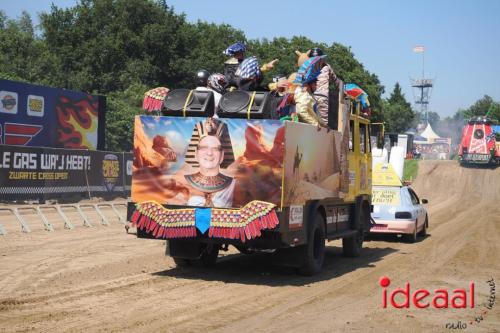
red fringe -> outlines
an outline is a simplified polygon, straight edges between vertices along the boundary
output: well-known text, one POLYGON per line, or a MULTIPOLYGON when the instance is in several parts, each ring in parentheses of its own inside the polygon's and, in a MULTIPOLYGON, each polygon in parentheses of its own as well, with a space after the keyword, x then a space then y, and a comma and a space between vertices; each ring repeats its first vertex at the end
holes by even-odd
POLYGON ((221 238, 234 239, 240 239, 242 242, 259 237, 262 235, 261 231, 267 229, 271 229, 279 224, 279 220, 275 210, 271 210, 269 213, 248 223, 245 227, 210 227, 208 232, 209 237, 221 238))
POLYGON ((134 225, 138 225, 137 224, 139 217, 140 219, 141 213, 137 210, 136 209, 132 215, 131 219, 131 223, 134 225))
POLYGON ((143 109, 149 112, 157 111, 161 111, 163 106, 163 100, 159 100, 149 96, 148 96, 144 98, 143 103, 143 109))

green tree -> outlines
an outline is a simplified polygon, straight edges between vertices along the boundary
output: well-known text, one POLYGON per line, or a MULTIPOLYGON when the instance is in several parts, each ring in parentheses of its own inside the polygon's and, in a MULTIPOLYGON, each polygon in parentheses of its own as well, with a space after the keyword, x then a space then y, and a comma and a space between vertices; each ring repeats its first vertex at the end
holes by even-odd
POLYGON ((53 5, 50 12, 41 15, 41 26, 46 43, 50 51, 57 59, 57 74, 54 79, 56 85, 68 88, 92 92, 106 93, 117 90, 125 90, 131 83, 146 83, 150 85, 168 84, 172 85, 180 79, 181 75, 173 60, 180 57, 178 50, 182 49, 183 42, 178 32, 185 23, 184 16, 175 14, 173 10, 157 2, 142 0, 82 0, 74 8, 60 9, 53 5))
POLYGON ((484 97, 478 100, 472 105, 468 108, 463 111, 463 118, 467 120, 469 118, 476 116, 485 116, 488 114, 489 117, 495 121, 500 121, 500 103, 494 101, 490 96, 486 95, 484 97))
POLYGON ((397 82, 389 98, 383 102, 382 114, 385 125, 386 131, 390 132, 401 133, 405 131, 410 128, 415 116, 410 103, 406 101, 404 95, 398 82, 397 82))
POLYGON ((27 12, 23 12, 17 20, 8 19, 4 12, 0 10, 0 77, 6 79, 21 81, 26 81, 36 83, 43 83, 46 75, 52 71, 52 61, 45 47, 45 42, 36 36, 34 27, 30 16, 27 12))

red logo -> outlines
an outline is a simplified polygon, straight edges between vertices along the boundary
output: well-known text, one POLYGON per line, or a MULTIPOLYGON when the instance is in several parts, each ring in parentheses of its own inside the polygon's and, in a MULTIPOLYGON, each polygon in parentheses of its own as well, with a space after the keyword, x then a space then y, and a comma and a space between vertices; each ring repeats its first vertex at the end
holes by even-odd
POLYGON ((382 308, 388 308, 388 302, 395 308, 410 308, 411 304, 417 308, 425 308, 429 307, 440 308, 447 308, 451 307, 456 309, 463 308, 474 308, 475 304, 474 295, 474 282, 470 282, 469 286, 469 290, 464 289, 455 289, 452 291, 442 288, 436 289, 432 292, 426 289, 417 289, 413 291, 411 289, 410 283, 406 282, 404 288, 396 288, 389 293, 387 289, 392 280, 385 276, 379 279, 379 283, 382 288, 382 308))
POLYGON ((4 125, 4 132, 5 138, 4 143, 8 145, 25 145, 35 136, 40 133, 44 126, 38 125, 32 125, 16 123, 7 123, 7 121, 4 125))

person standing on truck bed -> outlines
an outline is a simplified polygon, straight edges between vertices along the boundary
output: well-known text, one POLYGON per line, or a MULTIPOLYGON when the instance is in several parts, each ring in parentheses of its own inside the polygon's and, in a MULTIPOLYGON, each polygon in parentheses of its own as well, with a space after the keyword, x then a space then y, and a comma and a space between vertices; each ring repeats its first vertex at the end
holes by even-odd
MULTIPOLYGON (((339 81, 335 73, 329 64, 325 62, 322 63, 320 72, 317 79, 317 86, 314 92, 314 97, 316 101, 317 107, 317 113, 323 122, 323 123, 328 124, 329 102, 329 88, 331 81, 337 86, 339 85, 339 81)), ((324 55, 323 51, 320 48, 316 47, 308 52, 309 57, 314 57, 318 56, 320 57, 324 55)))
POLYGON ((218 118, 217 114, 218 110, 219 103, 223 93, 224 93, 225 87, 227 83, 224 75, 219 73, 210 74, 207 70, 201 70, 197 72, 196 79, 196 86, 195 90, 208 91, 212 91, 214 98, 214 117, 218 118))
MULTIPOLYGON (((239 83, 236 76, 236 72, 245 59, 246 47, 243 42, 236 42, 228 47, 224 52, 224 55, 232 57, 225 61, 224 66, 224 74, 226 78, 228 88, 229 87, 240 87, 239 83)), ((278 61, 278 59, 275 59, 270 62, 265 64, 259 68, 261 72, 265 72, 271 70, 278 61)))
POLYGON ((296 112, 298 116, 299 121, 321 127, 327 127, 326 123, 317 115, 314 109, 316 101, 313 95, 317 88, 317 81, 319 74, 320 74, 324 56, 315 56, 317 57, 312 57, 307 60, 301 65, 294 81, 294 83, 302 85, 296 88, 295 93, 296 112))

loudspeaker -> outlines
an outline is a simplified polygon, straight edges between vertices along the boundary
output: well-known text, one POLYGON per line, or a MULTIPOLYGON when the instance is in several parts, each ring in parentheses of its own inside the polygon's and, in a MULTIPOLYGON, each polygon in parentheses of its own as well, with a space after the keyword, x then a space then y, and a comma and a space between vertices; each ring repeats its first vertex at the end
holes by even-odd
POLYGON ((206 90, 192 90, 191 96, 190 94, 191 90, 185 89, 176 89, 169 92, 164 102, 164 108, 161 112, 167 116, 184 116, 183 108, 186 104, 185 116, 206 117, 212 117, 214 114, 214 96, 212 91, 206 90))
POLYGON ((272 106, 270 102, 271 98, 269 92, 259 91, 249 91, 235 90, 237 91, 228 92, 222 96, 219 105, 218 116, 222 118, 247 118, 250 113, 250 119, 271 119, 271 110, 272 106))

